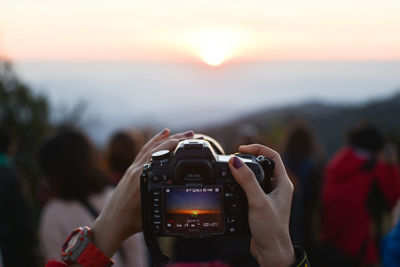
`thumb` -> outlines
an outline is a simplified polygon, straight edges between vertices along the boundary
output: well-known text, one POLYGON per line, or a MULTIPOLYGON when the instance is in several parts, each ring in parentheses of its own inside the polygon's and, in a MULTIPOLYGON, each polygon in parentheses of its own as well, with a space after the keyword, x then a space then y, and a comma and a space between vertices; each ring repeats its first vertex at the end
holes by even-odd
POLYGON ((265 193, 260 186, 252 170, 246 165, 243 162, 239 157, 233 156, 229 161, 229 166, 232 174, 235 179, 239 184, 244 191, 247 197, 249 206, 252 206, 258 203, 262 203, 262 201, 265 197, 265 193))

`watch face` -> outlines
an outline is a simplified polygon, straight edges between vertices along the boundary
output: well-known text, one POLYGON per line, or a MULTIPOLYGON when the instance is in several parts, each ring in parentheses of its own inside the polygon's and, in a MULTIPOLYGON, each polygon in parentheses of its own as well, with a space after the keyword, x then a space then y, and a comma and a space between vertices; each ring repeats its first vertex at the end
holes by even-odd
POLYGON ((80 235, 80 232, 77 232, 69 241, 67 245, 66 251, 67 251, 74 247, 75 246, 80 235))

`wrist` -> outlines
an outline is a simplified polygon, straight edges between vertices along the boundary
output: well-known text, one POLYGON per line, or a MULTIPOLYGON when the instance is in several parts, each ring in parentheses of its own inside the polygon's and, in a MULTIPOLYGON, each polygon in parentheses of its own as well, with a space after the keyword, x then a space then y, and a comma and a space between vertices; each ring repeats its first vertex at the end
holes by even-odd
MULTIPOLYGON (((107 223, 106 219, 100 217, 93 223, 92 228, 94 235, 93 241, 94 245, 104 253, 107 257, 111 258, 114 254, 119 248, 124 240, 121 234, 114 228, 112 223, 107 223)), ((115 226, 115 221, 114 224, 115 226)))
POLYGON ((257 259, 258 262, 261 267, 280 266, 285 267, 289 267, 295 263, 296 259, 292 243, 289 234, 285 234, 274 243, 270 248, 266 248, 260 249, 257 259))

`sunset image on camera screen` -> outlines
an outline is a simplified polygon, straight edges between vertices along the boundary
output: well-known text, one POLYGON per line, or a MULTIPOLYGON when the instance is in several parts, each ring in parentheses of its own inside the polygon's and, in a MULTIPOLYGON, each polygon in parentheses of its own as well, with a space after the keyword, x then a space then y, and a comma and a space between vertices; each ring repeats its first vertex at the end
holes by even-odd
POLYGON ((175 232, 184 232, 200 230, 206 231, 208 230, 213 232, 222 230, 222 216, 221 199, 222 189, 218 187, 212 188, 169 188, 165 189, 166 213, 166 217, 165 225, 166 229, 175 232))

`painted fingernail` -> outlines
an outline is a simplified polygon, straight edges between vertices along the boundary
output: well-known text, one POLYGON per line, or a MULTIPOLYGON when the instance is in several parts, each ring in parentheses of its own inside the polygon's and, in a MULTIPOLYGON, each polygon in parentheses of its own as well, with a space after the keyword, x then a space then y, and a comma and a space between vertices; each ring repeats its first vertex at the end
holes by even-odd
POLYGON ((193 131, 187 131, 189 132, 185 132, 184 135, 187 137, 192 137, 194 135, 193 131))
POLYGON ((204 137, 202 136, 198 137, 197 138, 197 139, 202 140, 204 140, 204 137))
POLYGON ((234 157, 233 160, 233 167, 236 169, 238 169, 243 166, 243 162, 237 157, 234 157))
POLYGON ((162 135, 166 133, 168 130, 166 127, 160 134, 162 135))

